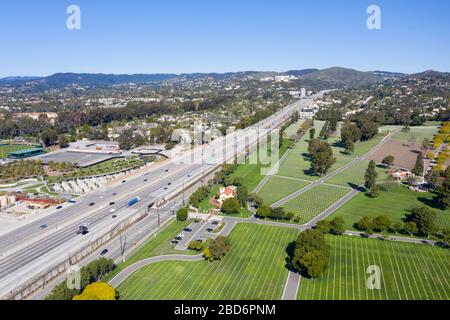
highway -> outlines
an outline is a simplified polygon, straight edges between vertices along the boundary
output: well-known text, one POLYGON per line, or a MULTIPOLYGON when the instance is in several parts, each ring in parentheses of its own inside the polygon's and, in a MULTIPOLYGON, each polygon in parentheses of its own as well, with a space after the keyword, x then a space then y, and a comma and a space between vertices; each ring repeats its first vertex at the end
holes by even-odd
POLYGON ((131 208, 135 211, 155 201, 160 200, 172 192, 182 188, 186 182, 191 182, 201 179, 205 172, 244 152, 248 146, 254 145, 260 137, 251 130, 274 130, 287 120, 294 110, 307 106, 314 100, 306 99, 294 103, 250 128, 237 131, 222 138, 217 139, 208 145, 196 147, 194 151, 166 163, 141 175, 128 179, 123 183, 104 192, 99 192, 80 198, 78 202, 19 228, 0 237, 0 297, 11 291, 17 284, 17 277, 10 276, 14 273, 21 274, 20 279, 24 281, 48 267, 46 260, 57 261, 62 258, 60 252, 67 252, 72 249, 68 245, 80 236, 75 233, 81 224, 88 223, 90 227, 107 224, 113 225, 116 223, 112 217, 111 209, 115 209, 114 215, 120 216, 122 212, 129 210, 126 201, 138 195, 143 200, 131 208), (213 154, 212 159, 204 160, 206 154, 213 154), (47 225, 46 230, 41 230, 41 225, 47 225), (200 159, 199 163, 190 161, 194 159, 200 159), (110 202, 116 203, 111 207, 110 202), (63 249, 67 245, 67 250, 63 249))

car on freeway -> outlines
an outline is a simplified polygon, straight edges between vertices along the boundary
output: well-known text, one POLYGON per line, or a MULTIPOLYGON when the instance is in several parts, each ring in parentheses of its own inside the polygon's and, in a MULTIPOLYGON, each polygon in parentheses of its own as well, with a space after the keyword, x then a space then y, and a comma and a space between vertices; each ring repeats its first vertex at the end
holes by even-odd
POLYGON ((109 252, 108 249, 104 249, 100 254, 100 256, 104 256, 105 255, 109 252))
POLYGON ((167 169, 165 169, 166 174, 168 172, 170 171, 167 169))
POLYGON ((164 190, 168 190, 168 188, 166 187, 164 187, 164 190))
POLYGON ((112 196, 116 196, 118 194, 114 192, 113 194, 112 192, 112 196))
POLYGON ((93 202, 88 205, 90 206, 94 206, 96 204, 93 202))
POLYGON ((124 180, 121 182, 122 184, 126 183, 126 180, 124 180))
POLYGON ((48 225, 44 224, 45 225, 41 225, 40 228, 42 230, 46 229, 47 227, 48 229, 48 225))
POLYGON ((118 218, 117 217, 117 215, 112 215, 112 219, 118 218))
POLYGON ((144 179, 144 182, 148 182, 148 179, 144 179))
POLYGON ((112 206, 116 204, 115 202, 110 202, 109 205, 112 206))
POLYGON ((170 186, 173 184, 170 182, 167 184, 170 186))
POLYGON ((110 210, 110 213, 115 213, 116 212, 116 208, 115 210, 114 208, 110 210))
POLYGON ((77 202, 76 201, 71 199, 71 200, 68 201, 68 202, 73 204, 77 202))
POLYGON ((61 205, 59 206, 58 207, 57 205, 56 210, 59 210, 63 208, 61 205))

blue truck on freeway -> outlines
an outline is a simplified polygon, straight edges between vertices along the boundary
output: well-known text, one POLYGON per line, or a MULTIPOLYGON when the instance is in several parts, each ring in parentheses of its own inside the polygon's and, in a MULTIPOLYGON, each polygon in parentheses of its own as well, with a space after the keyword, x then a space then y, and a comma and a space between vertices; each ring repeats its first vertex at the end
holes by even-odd
POLYGON ((132 199, 127 202, 127 206, 130 207, 134 205, 140 201, 141 199, 138 197, 136 197, 132 199))

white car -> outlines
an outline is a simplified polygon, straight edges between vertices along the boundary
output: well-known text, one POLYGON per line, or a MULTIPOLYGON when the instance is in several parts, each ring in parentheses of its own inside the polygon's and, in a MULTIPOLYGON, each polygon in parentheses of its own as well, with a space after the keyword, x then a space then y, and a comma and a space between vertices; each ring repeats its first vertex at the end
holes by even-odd
POLYGON ((116 209, 112 209, 111 208, 110 213, 115 213, 116 211, 116 209))
POLYGON ((184 233, 180 233, 179 235, 178 233, 178 237, 182 237, 181 238, 185 237, 185 234, 184 233))

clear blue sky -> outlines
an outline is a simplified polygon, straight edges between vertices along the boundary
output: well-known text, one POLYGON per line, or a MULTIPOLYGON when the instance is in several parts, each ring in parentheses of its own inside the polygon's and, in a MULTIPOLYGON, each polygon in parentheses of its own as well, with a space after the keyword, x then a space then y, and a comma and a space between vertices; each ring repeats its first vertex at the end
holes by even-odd
POLYGON ((385 70, 411 73, 432 69, 450 72, 450 1, 440 0, 308 0, 276 0, 271 1, 253 0, 113 0, 37 0, 0 1, 0 77, 16 75, 47 75, 59 72, 146 73, 218 72, 250 70, 267 70, 282 71, 294 69, 340 66, 366 70, 385 70), (371 31, 366 28, 366 9, 371 4, 378 4, 382 11, 382 30, 371 31), (71 4, 80 5, 82 15, 80 32, 66 29, 66 8, 71 4))

